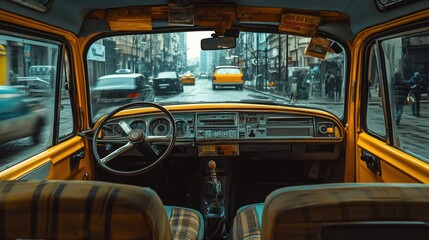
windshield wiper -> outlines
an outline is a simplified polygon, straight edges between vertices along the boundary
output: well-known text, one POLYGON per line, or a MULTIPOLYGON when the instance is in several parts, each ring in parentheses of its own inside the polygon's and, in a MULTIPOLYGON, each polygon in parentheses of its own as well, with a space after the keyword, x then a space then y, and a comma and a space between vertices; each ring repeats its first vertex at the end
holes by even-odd
POLYGON ((243 99, 239 101, 243 103, 265 104, 278 105, 294 105, 294 103, 290 101, 285 100, 281 100, 277 99, 276 100, 268 99, 243 99))

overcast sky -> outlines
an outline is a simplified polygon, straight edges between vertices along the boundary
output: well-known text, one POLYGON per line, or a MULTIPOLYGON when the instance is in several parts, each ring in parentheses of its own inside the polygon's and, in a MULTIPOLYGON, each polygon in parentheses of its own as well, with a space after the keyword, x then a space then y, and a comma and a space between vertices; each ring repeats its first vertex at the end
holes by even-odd
POLYGON ((187 35, 187 49, 188 47, 187 55, 188 59, 192 59, 199 58, 201 49, 200 44, 200 40, 203 38, 209 38, 213 32, 207 31, 203 31, 205 32, 188 32, 187 35))

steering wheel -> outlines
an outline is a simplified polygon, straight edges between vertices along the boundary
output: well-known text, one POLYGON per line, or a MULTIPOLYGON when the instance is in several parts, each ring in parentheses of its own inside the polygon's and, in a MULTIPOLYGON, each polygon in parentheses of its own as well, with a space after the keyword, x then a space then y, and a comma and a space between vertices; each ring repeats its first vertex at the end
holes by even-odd
MULTIPOLYGON (((160 105, 150 102, 133 102, 135 103, 126 104, 110 112, 100 123, 95 129, 92 141, 92 148, 94 156, 100 167, 109 172, 116 175, 129 176, 137 175, 149 171, 159 164, 165 159, 171 151, 176 141, 176 125, 172 114, 167 109, 160 105), (166 136, 147 136, 145 132, 141 129, 133 129, 124 121, 120 121, 119 124, 121 128, 127 135, 128 142, 102 158, 98 155, 97 145, 100 141, 99 136, 101 130, 112 117, 121 111, 129 108, 141 106, 146 106, 148 105, 158 109, 166 115, 170 124, 170 133, 166 136), (119 170, 109 167, 107 163, 133 147, 135 147, 139 152, 143 154, 144 158, 149 158, 150 164, 140 169, 127 171, 119 170), (157 141, 165 142, 168 141, 168 145, 164 152, 160 153, 151 143, 157 141)), ((109 140, 103 140, 103 143, 109 143, 109 140)), ((118 143, 118 141, 112 140, 111 143, 118 143)))

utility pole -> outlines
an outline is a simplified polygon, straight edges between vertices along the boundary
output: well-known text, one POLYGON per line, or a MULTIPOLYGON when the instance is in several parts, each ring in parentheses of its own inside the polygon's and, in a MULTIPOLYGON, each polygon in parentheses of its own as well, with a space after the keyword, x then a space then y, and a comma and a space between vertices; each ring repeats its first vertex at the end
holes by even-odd
POLYGON ((295 49, 296 61, 295 66, 299 66, 298 61, 298 48, 297 37, 295 34, 295 49))
POLYGON ((268 59, 267 55, 268 51, 268 38, 266 33, 265 35, 265 51, 264 49, 265 55, 265 73, 264 86, 264 90, 267 90, 268 76, 268 59))
MULTIPOLYGON (((245 70, 246 72, 245 77, 246 79, 244 80, 250 80, 247 78, 249 78, 248 61, 248 54, 247 56, 248 51, 248 47, 246 47, 245 50, 245 62, 244 60, 245 66, 245 70)), ((248 32, 243 33, 245 34, 245 42, 244 46, 248 46, 248 32)))
POLYGON ((277 91, 278 90, 282 90, 277 86, 281 81, 282 83, 281 69, 282 71, 281 54, 281 34, 278 34, 278 78, 276 86, 277 91))
POLYGON ((259 75, 259 33, 256 33, 256 86, 258 90, 262 90, 260 89, 260 85, 259 80, 260 82, 259 75))
POLYGON ((286 76, 285 80, 286 84, 288 83, 288 79, 289 75, 288 77, 289 71, 288 73, 289 61, 289 46, 288 48, 289 44, 288 45, 289 41, 289 37, 287 33, 286 35, 286 44, 285 48, 286 58, 286 67, 285 65, 286 71, 286 76))
POLYGON ((149 63, 148 61, 150 67, 148 68, 150 69, 149 76, 153 76, 153 69, 152 67, 155 62, 152 59, 152 34, 150 34, 149 37, 149 52, 148 56, 149 60, 148 59, 149 63))

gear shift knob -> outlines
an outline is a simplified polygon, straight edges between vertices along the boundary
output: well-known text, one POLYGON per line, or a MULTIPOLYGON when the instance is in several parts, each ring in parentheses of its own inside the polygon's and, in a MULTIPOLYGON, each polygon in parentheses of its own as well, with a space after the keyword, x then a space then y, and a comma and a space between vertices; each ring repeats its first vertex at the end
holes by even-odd
POLYGON ((212 160, 211 159, 208 163, 208 167, 210 170, 210 176, 214 189, 214 191, 218 193, 218 191, 217 191, 219 187, 218 185, 219 185, 217 178, 216 169, 216 162, 212 160))
POLYGON ((208 163, 208 166, 209 170, 216 170, 216 162, 212 160, 211 159, 208 163))
POLYGON ((216 203, 217 201, 217 196, 221 191, 221 183, 217 180, 216 167, 216 162, 212 160, 210 160, 208 164, 208 168, 210 169, 210 175, 211 183, 213 187, 213 190, 215 194, 216 203))

